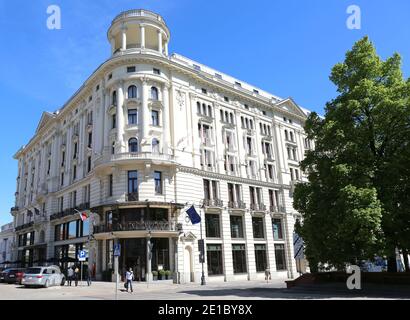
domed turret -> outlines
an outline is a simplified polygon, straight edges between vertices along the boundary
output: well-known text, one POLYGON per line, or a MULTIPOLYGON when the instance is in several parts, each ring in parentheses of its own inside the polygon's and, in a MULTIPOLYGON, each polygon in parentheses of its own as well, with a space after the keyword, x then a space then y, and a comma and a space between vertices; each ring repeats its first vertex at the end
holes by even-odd
POLYGON ((111 51, 113 55, 119 54, 139 52, 156 54, 168 56, 168 45, 170 38, 170 32, 163 18, 159 15, 146 10, 129 10, 118 15, 113 21, 108 31, 107 36, 111 44, 111 51))

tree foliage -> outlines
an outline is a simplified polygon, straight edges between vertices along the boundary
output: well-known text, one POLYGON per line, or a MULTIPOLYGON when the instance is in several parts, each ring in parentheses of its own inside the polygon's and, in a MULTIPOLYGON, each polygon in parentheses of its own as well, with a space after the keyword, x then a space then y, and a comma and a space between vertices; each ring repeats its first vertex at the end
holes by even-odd
POLYGON ((385 251, 392 252, 396 246, 403 249, 410 249, 410 143, 410 81, 403 78, 400 55, 396 54, 384 61, 378 56, 372 43, 366 37, 356 43, 346 55, 345 61, 334 66, 330 78, 337 88, 339 95, 326 105, 324 119, 312 112, 307 121, 305 128, 309 138, 315 141, 315 150, 309 152, 302 164, 302 168, 308 175, 309 182, 296 187, 294 197, 294 206, 303 215, 303 222, 296 227, 306 243, 307 255, 311 261, 326 263, 337 266, 363 259, 372 258, 374 254, 381 254, 385 251))

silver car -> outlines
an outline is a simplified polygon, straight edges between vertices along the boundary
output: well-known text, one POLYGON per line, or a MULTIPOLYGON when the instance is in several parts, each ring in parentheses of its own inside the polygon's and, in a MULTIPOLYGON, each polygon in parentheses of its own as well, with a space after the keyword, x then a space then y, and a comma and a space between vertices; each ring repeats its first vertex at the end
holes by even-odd
POLYGON ((49 266, 47 267, 32 267, 27 269, 24 276, 22 280, 22 284, 26 287, 39 286, 47 288, 51 286, 63 286, 65 282, 65 275, 63 274, 58 266, 49 266))

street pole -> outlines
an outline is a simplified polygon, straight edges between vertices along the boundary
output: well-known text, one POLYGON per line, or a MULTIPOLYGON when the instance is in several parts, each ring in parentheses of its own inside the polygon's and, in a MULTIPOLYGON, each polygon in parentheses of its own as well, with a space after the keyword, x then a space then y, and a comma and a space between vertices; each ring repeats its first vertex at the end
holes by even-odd
POLYGON ((115 300, 119 299, 118 298, 118 286, 119 282, 118 271, 118 256, 115 256, 114 259, 114 270, 116 279, 115 294, 115 300))
POLYGON ((83 263, 81 260, 80 265, 80 270, 81 268, 80 273, 80 285, 82 288, 83 284, 83 280, 82 282, 83 276, 83 263))
MULTIPOLYGON (((201 284, 202 286, 206 285, 204 269, 205 251, 205 246, 203 242, 204 247, 203 250, 202 262, 201 260, 202 266, 202 271, 201 284)), ((202 222, 202 209, 201 212, 201 216, 200 229, 201 241, 203 241, 203 237, 202 222)))

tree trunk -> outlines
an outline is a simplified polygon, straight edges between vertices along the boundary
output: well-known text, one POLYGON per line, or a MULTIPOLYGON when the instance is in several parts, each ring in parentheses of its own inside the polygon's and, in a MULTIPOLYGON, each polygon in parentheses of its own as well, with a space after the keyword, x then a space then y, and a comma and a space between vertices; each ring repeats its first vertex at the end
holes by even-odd
POLYGON ((407 249, 404 249, 402 255, 403 253, 404 262, 405 272, 410 272, 410 269, 408 255, 409 253, 407 249))

